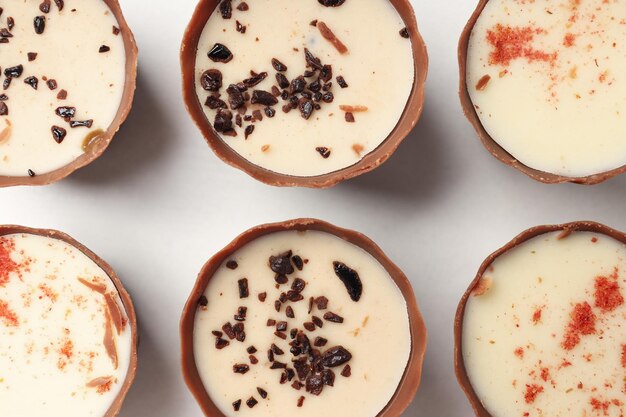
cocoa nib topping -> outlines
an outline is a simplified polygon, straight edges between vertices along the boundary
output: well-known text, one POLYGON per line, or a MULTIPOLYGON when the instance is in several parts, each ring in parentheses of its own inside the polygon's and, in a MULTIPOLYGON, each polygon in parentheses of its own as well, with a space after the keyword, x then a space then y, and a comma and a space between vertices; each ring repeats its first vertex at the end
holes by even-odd
POLYGON ((339 323, 343 323, 344 319, 340 316, 332 312, 328 312, 323 315, 324 319, 330 322, 339 323))
POLYGON ((64 0, 54 0, 57 7, 59 11, 62 11, 64 7, 64 0))
POLYGON ((45 16, 38 16, 34 18, 34 29, 36 34, 43 34, 43 33, 45 29, 45 16))
POLYGON ((35 177, 36 175, 36 174, 32 169, 28 169, 27 174, 28 172, 29 177, 35 177))
POLYGON ((245 79, 243 82, 246 87, 251 88, 257 85, 267 78, 268 74, 267 72, 262 72, 258 74, 251 72, 251 78, 245 79))
POLYGON ((8 18, 7 16, 7 26, 9 30, 12 30, 15 25, 15 22, 13 17, 9 16, 8 18))
POLYGON ((249 295, 248 282, 248 278, 244 278, 239 280, 238 279, 239 297, 242 298, 247 298, 249 295))
POLYGON ((353 113, 351 112, 346 112, 345 115, 345 121, 349 123, 353 123, 355 122, 355 118, 353 113))
POLYGON ((305 397, 304 396, 300 396, 298 400, 297 401, 297 407, 302 407, 304 403, 305 399, 305 397))
POLYGON ((68 94, 66 90, 62 89, 62 91, 61 89, 57 95, 57 99, 61 100, 65 100, 66 99, 68 94))
POLYGON ((254 406, 258 404, 258 402, 254 397, 250 397, 246 402, 246 404, 249 408, 253 408, 254 406))
POLYGON ((326 345, 328 341, 327 339, 317 336, 314 341, 314 346, 317 347, 322 347, 326 345))
POLYGON ((246 26, 241 24, 239 20, 236 20, 236 28, 237 32, 244 34, 246 33, 247 28, 246 26))
POLYGON ((246 364, 237 364, 233 365, 233 372, 235 373, 242 374, 246 374, 249 370, 250 369, 248 365, 246 364))
MULTIPOLYGON (((202 295, 203 296, 200 296, 198 303, 201 307, 206 307, 208 304, 208 300, 206 296, 202 295)), ((221 337, 221 334, 220 335, 221 337)))
POLYGON ((338 7, 344 4, 345 0, 318 0, 319 3, 326 7, 338 7))
POLYGON ((336 260, 333 264, 335 273, 344 284, 347 290, 350 297, 353 301, 358 302, 362 294, 363 288, 362 283, 358 274, 356 271, 350 268, 345 264, 336 260))
POLYGON ((221 132, 226 132, 232 130, 233 126, 232 125, 233 114, 228 110, 224 109, 219 109, 216 115, 214 122, 214 127, 216 131, 221 132))
POLYGON ((240 399, 232 403, 234 411, 239 411, 241 406, 242 400, 240 399))
POLYGON ((265 301, 267 297, 267 293, 265 292, 258 294, 258 298, 260 302, 265 302, 265 301))
POLYGON ((351 375, 351 368, 349 364, 348 364, 346 365, 345 365, 341 372, 341 375, 344 377, 350 377, 351 375))
POLYGON ((4 75, 9 79, 18 78, 22 75, 23 71, 23 65, 17 65, 17 66, 6 68, 4 70, 4 75))
POLYGON ((330 368, 340 366, 346 363, 351 360, 352 356, 350 352, 340 345, 335 347, 331 348, 324 352, 321 357, 321 363, 325 366, 330 368))
POLYGON ((9 38, 13 37, 13 36, 9 30, 5 28, 1 28, 0 31, 0 38, 9 38))
POLYGON ((276 256, 270 256, 269 261, 269 265, 272 271, 278 274, 288 275, 294 273, 294 268, 292 264, 290 259, 292 255, 292 251, 288 251, 283 253, 276 256))
POLYGON ((33 76, 31 76, 24 79, 24 83, 30 86, 34 89, 37 90, 38 86, 38 78, 33 76))
POLYGON ((268 395, 267 391, 259 387, 257 387, 257 390, 262 399, 266 399, 268 395))
POLYGON ((238 10, 241 11, 247 11, 249 10, 249 6, 248 5, 246 2, 241 2, 237 7, 238 10))
POLYGON ((114 36, 115 34, 115 36, 119 35, 120 31, 120 29, 116 26, 112 26, 112 32, 114 36))
POLYGON ((402 29, 401 29, 399 33, 401 37, 406 38, 406 39, 410 38, 410 35, 407 27, 406 27, 402 29))
POLYGON ((51 0, 44 0, 39 6, 39 10, 43 13, 49 13, 51 4, 51 0))
POLYGON ((315 147, 316 151, 325 159, 329 158, 331 154, 331 152, 329 148, 325 147, 315 147))
POLYGON ((246 349, 247 353, 252 354, 256 353, 257 351, 256 347, 252 346, 251 346, 246 349))
POLYGON ((8 106, 3 102, 5 101, 0 101, 0 116, 5 116, 9 114, 8 106))
POLYGON ((279 72, 284 72, 288 70, 288 67, 276 58, 272 58, 272 60, 271 62, 274 69, 279 72))
POLYGON ((69 122, 74 116, 76 112, 76 108, 74 107, 65 106, 61 106, 57 108, 56 107, 55 113, 69 122))
POLYGON ((230 345, 230 342, 220 337, 221 338, 216 338, 215 345, 216 349, 221 350, 230 345))
POLYGON ((221 71, 214 69, 210 69, 206 71, 201 75, 201 85, 204 90, 216 92, 222 87, 222 83, 223 77, 221 71))
POLYGON ((209 96, 204 104, 208 107, 213 110, 223 108, 227 108, 227 106, 225 102, 217 97, 213 96, 209 96))
POLYGON ((110 47, 106 45, 103 45, 99 47, 99 53, 105 53, 110 51, 110 47))
POLYGON ((293 308, 291 306, 287 306, 285 312, 286 316, 289 318, 295 318, 295 314, 293 308))
POLYGON ((230 260, 226 263, 226 267, 229 269, 234 270, 238 268, 238 263, 234 260, 230 260))
POLYGON ((87 119, 89 120, 81 121, 70 121, 69 123, 71 128, 82 127, 84 127, 91 128, 93 124, 93 120, 91 119, 87 119))
POLYGON ((213 61, 216 62, 228 63, 233 59, 233 55, 229 49, 224 45, 220 43, 216 43, 208 53, 208 57, 213 61))
POLYGON ((344 77, 343 76, 339 76, 336 78, 337 82, 341 88, 348 88, 349 86, 346 81, 344 77))
POLYGON ((237 315, 234 315, 234 320, 237 321, 245 321, 247 312, 247 307, 242 306, 238 307, 237 315))
POLYGON ((55 125, 51 127, 51 133, 52 131, 53 138, 58 144, 62 143, 67 133, 66 129, 63 128, 55 125))
POLYGON ((266 106, 275 106, 278 102, 277 98, 272 94, 266 91, 260 90, 256 90, 252 92, 251 103, 254 104, 260 104, 266 106))
POLYGON ((219 8, 220 12, 223 19, 231 19, 232 15, 232 1, 230 0, 224 0, 220 3, 219 8))
POLYGON ((37 53, 29 52, 27 53, 28 61, 30 62, 34 61, 37 57, 38 54, 37 53))
POLYGON ((316 305, 319 310, 323 310, 327 309, 328 303, 328 299, 324 296, 319 296, 321 297, 317 297, 314 301, 316 305))

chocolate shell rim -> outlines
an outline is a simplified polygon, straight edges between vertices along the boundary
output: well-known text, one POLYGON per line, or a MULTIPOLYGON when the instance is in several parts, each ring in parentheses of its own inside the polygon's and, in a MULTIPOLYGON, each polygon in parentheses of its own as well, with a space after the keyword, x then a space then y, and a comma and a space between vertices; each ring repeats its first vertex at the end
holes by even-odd
POLYGON ((34 186, 47 185, 62 180, 77 170, 89 164, 101 156, 108 147, 117 132, 126 119, 132 107, 136 85, 138 57, 138 50, 134 36, 123 16, 118 0, 103 0, 116 18, 124 44, 126 60, 125 67, 125 83, 121 101, 115 117, 105 132, 97 137, 80 156, 65 166, 44 174, 39 174, 35 172, 35 176, 6 176, 0 175, 0 187, 19 186, 29 185, 34 186))
POLYGON ((626 234, 615 229, 593 221, 577 221, 568 223, 553 225, 544 225, 533 227, 522 232, 501 248, 489 255, 481 265, 474 279, 462 297, 457 309, 454 324, 454 337, 455 341, 454 354, 455 372, 458 382, 469 401, 477 417, 492 417, 484 406, 473 388, 464 364, 462 339, 463 331, 463 323, 466 305, 469 298, 487 269, 496 259, 510 250, 538 236, 551 232, 562 231, 564 239, 573 232, 592 232, 604 235, 626 244, 626 234))
POLYGON ((539 170, 529 167, 518 160, 493 139, 482 124, 470 97, 467 82, 467 55, 471 33, 478 19, 489 0, 480 0, 478 5, 464 29, 459 40, 458 53, 460 80, 459 95, 464 114, 476 131, 483 145, 493 156, 506 165, 514 168, 531 178, 537 181, 548 184, 572 183, 586 185, 595 185, 626 172, 626 165, 604 172, 582 177, 570 177, 539 170))
POLYGON ((118 394, 103 417, 114 417, 118 415, 122 408, 123 403, 127 394, 131 387, 136 375, 138 358, 137 352, 138 338, 138 330, 136 314, 132 300, 119 278, 110 265, 97 255, 79 242, 67 234, 53 229, 42 229, 16 225, 0 225, 0 237, 13 234, 20 234, 35 235, 54 239, 62 241, 77 249, 102 269, 107 275, 115 287, 124 306, 132 336, 132 340, 129 364, 126 377, 118 394))
POLYGON ((401 143, 415 127, 421 116, 423 110, 426 80, 428 71, 428 55, 425 43, 419 31, 415 14, 409 0, 389 0, 402 18, 408 29, 412 46, 415 75, 411 92, 402 114, 393 130, 381 144, 355 164, 333 172, 315 176, 293 176, 272 171, 250 162, 234 150, 219 136, 204 113, 202 105, 196 93, 196 58, 199 40, 208 20, 220 1, 216 0, 200 0, 186 29, 181 46, 181 61, 183 98, 188 112, 212 150, 223 162, 243 171, 257 180, 272 186, 289 187, 329 188, 341 182, 371 171, 381 165, 394 153, 401 143))
POLYGON ((198 308, 198 301, 214 274, 233 253, 258 238, 272 233, 295 230, 300 231, 315 230, 331 234, 363 249, 371 255, 385 268, 400 290, 407 304, 411 334, 411 353, 401 380, 393 396, 377 417, 397 417, 407 408, 415 396, 420 385, 422 368, 427 342, 427 331, 410 282, 404 274, 374 242, 361 233, 352 230, 340 228, 324 221, 308 218, 302 218, 282 222, 259 225, 248 230, 241 234, 225 247, 210 258, 199 274, 183 311, 180 324, 182 366, 183 374, 186 384, 207 417, 226 417, 214 403, 204 386, 195 363, 193 338, 195 318, 198 308))

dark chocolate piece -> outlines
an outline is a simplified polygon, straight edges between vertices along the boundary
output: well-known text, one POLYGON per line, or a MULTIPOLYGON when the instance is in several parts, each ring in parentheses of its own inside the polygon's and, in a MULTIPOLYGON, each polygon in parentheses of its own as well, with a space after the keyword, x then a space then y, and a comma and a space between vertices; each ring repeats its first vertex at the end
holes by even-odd
POLYGON ((335 261, 333 264, 335 273, 344 284, 350 296, 353 301, 358 302, 362 294, 363 288, 362 283, 359 276, 357 272, 341 262, 335 261))
POLYGON ((216 43, 208 53, 208 57, 213 61, 216 62, 228 63, 233 59, 233 55, 231 51, 224 45, 220 43, 216 43))
POLYGON ((38 16, 34 18, 34 25, 35 33, 39 34, 43 34, 43 33, 45 29, 45 16, 38 16))
POLYGON ((51 131, 54 139, 58 144, 62 143, 67 133, 66 129, 63 128, 55 125, 51 127, 51 131))
POLYGON ((350 352, 341 346, 337 346, 329 349, 322 354, 321 358, 321 362, 325 367, 330 368, 340 366, 351 360, 352 356, 350 352))

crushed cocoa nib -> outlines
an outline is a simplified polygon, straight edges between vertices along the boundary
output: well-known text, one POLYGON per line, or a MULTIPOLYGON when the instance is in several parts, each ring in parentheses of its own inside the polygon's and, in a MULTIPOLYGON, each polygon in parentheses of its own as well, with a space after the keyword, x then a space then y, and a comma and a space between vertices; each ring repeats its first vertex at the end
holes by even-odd
POLYGON ((222 86, 223 76, 220 70, 214 69, 211 69, 204 71, 202 75, 200 80, 202 88, 207 91, 212 91, 217 92, 222 86))
POLYGON ((278 300, 276 300, 274 304, 275 310, 278 312, 280 312, 281 307, 282 303, 278 300))
POLYGON ((230 322, 228 322, 222 326, 222 330, 231 340, 235 339, 236 335, 236 334, 233 327, 230 322))
POLYGON ((407 27, 406 27, 402 29, 401 29, 399 33, 401 37, 406 38, 406 39, 410 38, 410 35, 407 27))
POLYGON ((240 342, 244 342, 245 340, 246 335, 244 329, 244 324, 242 323, 236 323, 233 327, 233 332, 234 330, 236 340, 240 342))
POLYGON ((316 27, 318 22, 318 21, 316 18, 314 21, 313 19, 310 23, 310 26, 316 27))
POLYGON ((284 353, 284 351, 278 347, 278 346, 273 343, 271 345, 271 349, 275 356, 276 355, 283 355, 284 353))
POLYGON ((207 54, 210 59, 215 62, 219 62, 226 63, 230 62, 233 58, 232 52, 224 45, 220 43, 216 43, 207 54))
POLYGON ((327 309, 328 305, 328 301, 327 297, 323 296, 322 296, 315 298, 315 303, 317 307, 319 310, 323 310, 327 309))
POLYGON ((260 104, 266 106, 272 106, 277 104, 278 100, 270 93, 266 91, 260 90, 255 90, 252 94, 251 101, 249 101, 253 104, 260 104))
POLYGON ((298 96, 292 96, 291 98, 290 96, 289 103, 290 107, 293 109, 297 108, 299 104, 299 99, 296 97, 298 96))
POLYGON ((344 284, 347 290, 350 297, 353 301, 358 302, 362 294, 363 288, 362 283, 359 276, 357 272, 349 267, 343 263, 338 261, 334 261, 333 264, 335 273, 344 284))
MULTIPOLYGON (((208 304, 208 300, 206 296, 202 295, 202 297, 201 295, 198 301, 198 304, 203 307, 206 307, 208 304)), ((57 126, 53 126, 53 130, 55 128, 59 128, 57 126)), ((61 129, 60 127, 59 129, 61 129)), ((221 334, 220 335, 221 337, 221 334)))
POLYGON ((22 75, 23 71, 23 64, 22 66, 21 64, 16 66, 7 68, 4 69, 4 75, 9 79, 15 78, 19 78, 22 75))
POLYGON ((70 121, 69 123, 71 128, 82 127, 84 127, 91 128, 93 124, 93 120, 91 119, 87 119, 89 120, 81 121, 70 121))
POLYGON ((228 346, 229 346, 230 342, 222 338, 216 338, 215 345, 216 349, 220 350, 228 346))
POLYGON ((275 331, 274 334, 275 335, 280 338, 284 340, 288 339, 287 338, 286 334, 282 332, 278 331, 275 331))
POLYGON ((4 101, 0 101, 0 116, 5 116, 9 114, 9 112, 8 107, 4 101))
POLYGON ((288 323, 285 321, 281 321, 276 324, 276 330, 279 331, 283 331, 287 330, 288 323))
POLYGON ((274 362, 274 360, 275 360, 273 351, 270 349, 268 349, 267 353, 268 361, 270 362, 274 362))
POLYGON ((306 47, 305 50, 305 58, 307 65, 315 70, 321 70, 322 68, 321 60, 313 55, 306 47))
POLYGON ((7 19, 7 26, 9 30, 12 30, 14 28, 15 24, 14 18, 10 16, 8 16, 7 19))
POLYGON ((4 101, 8 100, 8 96, 5 94, 0 94, 0 101, 4 101))
POLYGON ((275 58, 272 58, 271 62, 274 69, 279 72, 284 72, 288 70, 288 67, 282 63, 282 62, 275 58))
MULTIPOLYGON (((54 0, 57 7, 59 11, 62 11, 64 7, 64 0, 54 0)), ((71 10, 74 11, 75 9, 71 10)))
POLYGON ((252 77, 244 80, 243 82, 246 87, 251 88, 257 85, 267 78, 268 74, 267 72, 260 72, 262 73, 252 75, 252 77))
POLYGON ((58 116, 63 118, 67 121, 69 122, 74 116, 76 112, 76 108, 74 107, 65 106, 61 106, 57 108, 56 108, 55 112, 58 116))
POLYGON ((245 139, 246 139, 254 132, 255 128, 255 126, 253 125, 248 125, 245 129, 245 139))
POLYGON ((258 360, 255 355, 249 355, 249 359, 251 364, 254 365, 258 364, 259 361, 258 360))
POLYGON ((301 406, 302 408, 305 400, 305 397, 304 396, 300 396, 298 400, 297 401, 297 407, 301 408, 301 406))
POLYGON ((43 33, 45 29, 45 16, 38 16, 34 18, 34 29, 36 34, 43 34, 43 33))
POLYGON ((34 89, 37 90, 38 86, 38 78, 33 76, 31 76, 24 79, 24 83, 30 86, 34 89))
POLYGON ((291 289, 299 293, 303 291, 304 290, 306 286, 306 282, 303 279, 299 278, 295 278, 293 282, 292 281, 291 289))
MULTIPOLYGON (((272 86, 271 90, 272 94, 276 97, 280 97, 281 95, 281 93, 280 89, 276 86, 272 86)), ((267 110, 270 107, 266 107, 267 110)))
POLYGON ((294 302, 298 302, 303 300, 304 298, 301 294, 292 290, 291 290, 287 293, 287 297, 289 301, 294 302))
POLYGON ((223 336, 223 333, 219 331, 215 331, 215 330, 211 332, 214 336, 219 338, 223 336))
POLYGON ((57 95, 57 99, 61 100, 65 100, 66 99, 68 94, 66 90, 62 89, 62 91, 61 89, 57 95))
POLYGON ((51 0, 43 0, 43 1, 39 6, 39 10, 43 13, 49 13, 51 4, 51 0))
POLYGON ((342 76, 339 76, 336 78, 337 82, 341 88, 348 88, 349 86, 345 80, 346 79, 342 76))
POLYGON ((349 123, 353 123, 355 122, 355 118, 352 112, 346 112, 345 115, 345 121, 349 123))
POLYGON ((38 54, 37 53, 29 52, 28 54, 27 52, 28 61, 30 62, 34 61, 37 57, 38 54))
POLYGON ((257 390, 262 399, 266 399, 268 395, 267 391, 259 387, 257 387, 257 390))
POLYGON ((233 372, 235 373, 242 374, 246 374, 249 370, 250 369, 248 365, 246 364, 237 364, 233 365, 233 372))
POLYGON ((241 2, 237 7, 238 10, 241 11, 247 11, 249 10, 249 6, 248 5, 246 2, 241 2))
POLYGON ((272 327, 276 325, 276 320, 270 319, 268 319, 266 324, 268 328, 269 327, 272 327))
POLYGON ((298 381, 294 381, 291 385, 291 387, 299 391, 304 385, 300 382, 298 381))
POLYGON ((307 84, 305 79, 303 76, 299 76, 291 81, 291 83, 289 87, 289 94, 294 95, 303 92, 305 89, 307 84))
POLYGON ((248 282, 247 278, 243 278, 239 280, 238 279, 239 297, 242 298, 247 298, 249 295, 248 282))
POLYGON ((247 27, 241 24, 240 21, 236 20, 236 28, 237 32, 244 34, 246 33, 247 27))
POLYGON ((232 121, 233 115, 229 110, 223 109, 218 109, 214 122, 214 127, 217 132, 224 132, 228 131, 232 129, 232 121))
POLYGON ((283 106, 282 107, 282 111, 285 113, 289 113, 292 109, 290 105, 285 105, 283 106))
POLYGON ((332 78, 333 74, 332 67, 331 65, 324 65, 320 71, 320 79, 324 81, 325 82, 329 82, 332 78))
POLYGON ((242 127, 243 121, 242 116, 239 114, 238 113, 235 117, 235 123, 238 127, 242 127))
POLYGON ((118 27, 114 26, 112 26, 112 31, 113 35, 117 36, 118 34, 119 36, 120 30, 118 27))
POLYGON ((290 261, 292 255, 292 251, 288 251, 278 255, 269 257, 269 265, 272 271, 278 274, 289 275, 293 273, 294 269, 290 261))
POLYGON ((234 320, 239 321, 245 321, 247 312, 247 307, 242 306, 238 307, 237 315, 234 315, 234 320))
POLYGON ((312 321, 317 327, 322 328, 323 326, 323 322, 320 318, 316 316, 312 316, 312 321))
POLYGON ((327 339, 317 336, 314 341, 314 346, 318 347, 322 347, 326 345, 328 341, 327 339))
POLYGON ((280 285, 283 285, 287 283, 288 281, 288 277, 282 274, 276 274, 275 277, 275 282, 280 285))
POLYGON ((330 42, 340 54, 344 54, 348 53, 348 49, 344 43, 339 40, 332 30, 323 22, 319 21, 316 26, 319 30, 322 37, 330 42))
POLYGON ((325 367, 330 368, 340 366, 351 360, 352 356, 350 352, 341 346, 336 346, 331 348, 324 352, 321 356, 321 362, 325 367))
POLYGON ((334 94, 331 92, 327 92, 323 94, 321 98, 323 102, 328 103, 332 103, 334 100, 334 94))
POLYGON ((270 369, 286 369, 287 367, 288 366, 284 363, 278 361, 274 361, 270 367, 270 369))
POLYGON ((238 263, 234 260, 229 260, 228 262, 227 260, 226 267, 229 269, 234 270, 238 268, 238 263))
POLYGON ((349 364, 348 364, 342 369, 341 374, 344 377, 350 377, 351 375, 351 368, 349 364))
POLYGON ((4 28, 1 28, 0 31, 0 37, 3 38, 9 38, 13 37, 13 36, 8 29, 4 28))
POLYGON ((333 387, 334 385, 335 378, 335 374, 332 370, 328 369, 324 369, 321 373, 321 376, 323 384, 329 386, 333 387))
POLYGON ((258 404, 258 402, 254 397, 250 397, 246 402, 246 404, 249 408, 253 408, 254 406, 258 404))
POLYGON ((101 45, 99 49, 99 53, 105 53, 110 51, 110 47, 106 45, 101 45))
POLYGON ((301 116, 306 120, 308 120, 311 116, 314 110, 314 106, 312 101, 309 99, 303 99, 305 98, 299 100, 299 108, 301 116))
POLYGON ((231 84, 227 89, 229 105, 232 110, 235 110, 244 106, 245 102, 244 96, 242 92, 237 85, 231 84))
POLYGON ((257 351, 257 349, 252 345, 250 346, 246 349, 247 353, 252 354, 256 353, 257 351))
POLYGON ((331 152, 329 148, 325 147, 315 147, 316 151, 325 159, 329 158, 329 157, 331 154, 331 152))
POLYGON ((12 78, 5 78, 3 82, 3 89, 6 90, 8 89, 12 81, 12 78))
POLYGON ((257 109, 252 112, 253 119, 256 121, 261 121, 263 120, 263 116, 261 110, 259 110, 257 109))
POLYGON ((319 374, 310 374, 306 380, 306 391, 313 395, 319 396, 322 393, 324 386, 321 375, 319 374))
POLYGON ((332 312, 326 312, 323 317, 327 321, 335 323, 343 323, 344 319, 340 316, 332 312))
POLYGON ((281 385, 287 383, 288 379, 287 374, 286 372, 282 372, 280 378, 279 382, 281 385))
POLYGON ((226 136, 235 137, 237 136, 237 132, 233 129, 226 131, 222 133, 222 134, 226 136))
POLYGON ((258 294, 258 298, 260 302, 265 302, 265 301, 267 297, 267 293, 265 292, 258 294))
POLYGON ((290 331, 290 337, 291 339, 295 339, 296 336, 298 332, 298 329, 296 328, 292 328, 290 331))
POLYGON ((234 411, 239 411, 241 406, 242 400, 240 399, 232 403, 234 411))
POLYGON ((307 330, 311 332, 315 331, 316 327, 314 323, 310 322, 305 322, 304 324, 303 322, 303 327, 307 330))
POLYGON ((223 19, 230 19, 232 16, 232 4, 231 0, 224 0, 220 3, 219 8, 220 12, 223 19))
POLYGON ((298 270, 302 271, 304 264, 303 260, 302 259, 299 255, 294 255, 291 259, 294 265, 298 270))
POLYGON ((288 318, 295 318, 295 314, 293 308, 291 306, 287 306, 285 313, 288 318))
POLYGON ((63 128, 55 125, 51 127, 51 131, 53 136, 53 138, 58 144, 62 143, 67 133, 66 129, 63 128))
POLYGON ((319 3, 326 7, 338 7, 342 5, 345 1, 346 0, 318 0, 319 3))
POLYGON ((35 177, 36 175, 36 174, 32 169, 28 169, 27 174, 28 172, 29 177, 35 177))

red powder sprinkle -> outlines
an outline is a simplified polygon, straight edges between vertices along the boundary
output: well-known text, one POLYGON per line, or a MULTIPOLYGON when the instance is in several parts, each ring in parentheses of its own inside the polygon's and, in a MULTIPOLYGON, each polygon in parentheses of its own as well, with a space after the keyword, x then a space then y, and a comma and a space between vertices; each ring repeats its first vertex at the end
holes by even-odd
POLYGON ((591 306, 586 302, 575 305, 573 310, 570 315, 571 320, 568 326, 562 346, 566 350, 573 350, 580 342, 581 335, 590 335, 595 333, 595 325, 596 317, 592 310, 591 306))
POLYGON ((533 314, 532 320, 535 325, 536 325, 541 321, 542 315, 542 310, 541 308, 537 308, 533 314))
POLYGON ((594 411, 599 411, 603 412, 603 414, 608 416, 608 410, 610 405, 610 401, 601 401, 595 398, 591 398, 590 403, 594 411))
POLYGON ((550 372, 548 368, 542 368, 541 371, 541 378, 542 380, 547 382, 550 377, 550 372))
POLYGON ((538 395, 544 391, 544 388, 538 385, 534 384, 532 385, 526 385, 525 401, 528 405, 534 403, 538 395))
POLYGON ((72 357, 73 353, 73 343, 70 339, 66 340, 59 352, 60 352, 60 354, 68 358, 69 359, 72 357))
POLYGON ((11 259, 10 255, 13 251, 15 249, 15 245, 13 241, 6 238, 0 238, 0 287, 4 286, 8 283, 10 274, 14 272, 18 272, 19 266, 16 262, 11 259))
POLYGON ((626 368, 626 344, 625 344, 623 345, 622 346, 622 350, 621 363, 624 368, 626 368))
POLYGON ((571 34, 572 33, 567 33, 564 38, 563 45, 567 47, 570 47, 574 45, 574 42, 576 38, 575 35, 571 34))
POLYGON ((109 381, 105 383, 98 386, 97 391, 98 394, 103 394, 110 391, 111 390, 112 382, 114 381, 110 380, 109 381))
POLYGON ((7 302, 0 300, 0 317, 6 326, 11 327, 17 327, 19 324, 18 318, 14 311, 10 309, 7 302))
POLYGON ((501 65, 505 66, 509 65, 511 61, 516 59, 525 58, 530 62, 540 61, 553 63, 557 57, 557 52, 551 54, 533 49, 531 44, 536 34, 544 33, 543 30, 530 27, 513 27, 497 24, 492 30, 488 30, 487 35, 487 41, 492 45, 494 49, 490 54, 489 64, 494 65, 501 65))
POLYGON ((595 287, 595 306, 600 308, 604 312, 610 312, 614 310, 618 307, 624 304, 624 298, 621 293, 617 279, 618 279, 617 267, 613 274, 609 277, 600 276, 596 278, 595 287))
POLYGON ((521 347, 517 347, 519 348, 515 349, 514 353, 518 358, 523 359, 524 357, 524 349, 521 347))

